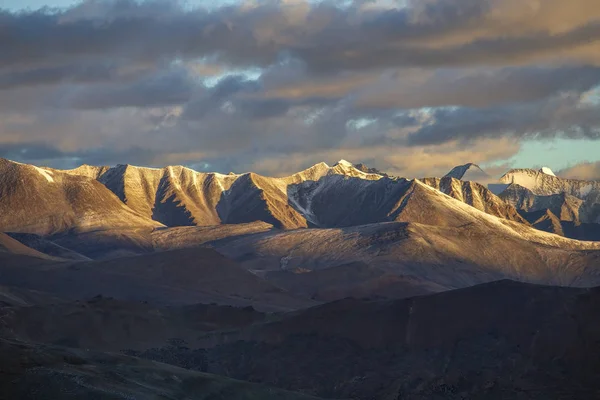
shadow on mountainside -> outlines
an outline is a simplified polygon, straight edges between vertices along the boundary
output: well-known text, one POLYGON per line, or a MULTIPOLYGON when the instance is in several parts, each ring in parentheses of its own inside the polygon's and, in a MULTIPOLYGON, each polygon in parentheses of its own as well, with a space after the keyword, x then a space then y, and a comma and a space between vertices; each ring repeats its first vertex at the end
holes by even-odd
POLYGON ((167 226, 186 226, 195 225, 191 212, 184 207, 181 200, 177 199, 175 192, 168 197, 166 196, 170 184, 167 174, 161 178, 156 194, 155 203, 152 212, 152 219, 161 223, 167 226))
POLYGON ((251 174, 246 174, 237 179, 228 190, 223 191, 216 206, 217 213, 222 223, 227 224, 249 223, 257 221, 261 221, 272 225, 277 228, 282 228, 282 222, 273 216, 269 209, 267 202, 267 196, 262 189, 259 189, 253 182, 251 174))
POLYGON ((282 316, 272 321, 243 328, 236 332, 206 334, 204 346, 194 349, 172 347, 133 353, 139 356, 157 360, 184 363, 189 367, 324 397, 385 400, 408 399, 593 399, 600 395, 600 319, 600 288, 582 289, 540 286, 509 281, 498 281, 465 289, 395 301, 364 301, 347 299, 282 316), (191 357, 198 357, 201 361, 194 366, 191 357))
POLYGON ((385 177, 378 180, 368 180, 340 175, 323 176, 319 181, 309 180, 287 186, 287 192, 288 204, 305 217, 309 223, 311 227, 326 228, 345 227, 363 225, 379 222, 393 221, 392 212, 399 206, 398 202, 402 200, 411 188, 411 182, 404 179, 392 179, 385 177))

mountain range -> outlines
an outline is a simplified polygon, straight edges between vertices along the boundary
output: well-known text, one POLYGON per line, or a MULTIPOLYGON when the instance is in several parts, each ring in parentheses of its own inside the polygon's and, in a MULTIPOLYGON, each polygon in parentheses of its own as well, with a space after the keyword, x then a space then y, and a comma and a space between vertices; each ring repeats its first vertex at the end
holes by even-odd
POLYGON ((262 399, 458 399, 499 398, 548 399, 594 398, 600 392, 595 373, 600 371, 597 314, 600 309, 600 242, 598 236, 600 183, 559 179, 549 170, 511 170, 496 182, 476 164, 459 165, 444 177, 406 179, 342 160, 331 167, 323 162, 288 177, 198 172, 178 165, 157 169, 124 165, 60 170, 0 160, 0 348, 5 355, 0 362, 0 388, 0 398, 35 398, 37 387, 52 398, 90 398, 153 398, 152 392, 167 398, 262 399))
POLYGON ((600 240, 600 181, 588 181, 558 178, 548 168, 539 170, 511 170, 499 179, 509 185, 499 196, 506 202, 514 206, 521 211, 523 217, 535 226, 553 233, 573 238, 587 240, 600 240))
POLYGON ((2 216, 0 230, 51 236, 71 232, 91 232, 107 228, 135 232, 163 227, 188 226, 209 226, 263 221, 281 229, 345 227, 378 222, 399 221, 421 222, 413 210, 431 208, 425 205, 432 194, 423 192, 423 183, 491 215, 547 229, 547 224, 540 224, 537 217, 526 214, 544 210, 550 219, 558 218, 561 222, 549 232, 584 240, 595 240, 595 227, 584 225, 600 223, 600 183, 562 179, 542 171, 526 170, 511 170, 489 188, 478 182, 489 181, 489 176, 476 164, 466 164, 455 168, 442 178, 405 179, 393 177, 360 164, 355 165, 343 160, 331 167, 323 162, 289 177, 271 178, 252 173, 227 175, 199 172, 180 166, 158 169, 121 165, 112 168, 87 166, 63 171, 0 160, 0 187, 2 216), (18 206, 26 194, 28 203, 36 205, 34 212, 18 206), (422 203, 415 206, 415 197, 422 203), (498 186, 504 187, 496 196, 498 186))

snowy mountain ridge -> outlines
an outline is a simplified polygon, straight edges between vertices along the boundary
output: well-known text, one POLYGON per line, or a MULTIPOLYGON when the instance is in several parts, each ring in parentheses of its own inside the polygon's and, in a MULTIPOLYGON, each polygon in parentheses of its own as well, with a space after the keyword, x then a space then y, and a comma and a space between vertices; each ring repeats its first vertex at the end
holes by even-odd
POLYGON ((128 207, 112 192, 91 176, 90 169, 79 169, 80 175, 71 171, 67 172, 8 161, 0 158, 0 231, 11 231, 47 235, 68 231, 86 231, 107 228, 146 228, 151 229, 162 225, 135 212, 128 207))
POLYGON ((600 191, 600 181, 590 181, 560 178, 553 174, 551 170, 547 168, 543 168, 539 170, 527 169, 513 169, 509 171, 500 178, 500 181, 506 184, 517 184, 530 190, 537 195, 548 195, 564 193, 583 199, 592 192, 600 191))
MULTIPOLYGON (((455 168, 444 178, 405 179, 374 173, 367 166, 359 169, 349 161, 341 160, 332 166, 322 162, 288 177, 267 177, 255 173, 229 174, 198 172, 183 166, 169 166, 162 168, 148 168, 121 164, 114 167, 95 167, 87 165, 64 171, 21 164, 3 160, 6 171, 17 171, 35 183, 36 199, 48 215, 43 217, 33 212, 38 220, 50 219, 40 227, 37 221, 29 220, 27 211, 17 212, 21 219, 13 220, 14 212, 0 220, 0 230, 44 234, 67 231, 76 226, 80 229, 96 229, 103 225, 99 217, 106 214, 104 199, 113 215, 124 212, 115 225, 147 226, 150 230, 160 226, 213 226, 225 224, 239 224, 261 221, 280 229, 317 228, 335 228, 394 221, 449 226, 457 226, 471 220, 462 213, 456 214, 447 208, 456 201, 484 214, 526 225, 531 225, 517 210, 536 211, 541 207, 549 208, 559 217, 569 214, 574 222, 596 220, 595 209, 585 210, 572 200, 563 208, 559 199, 536 199, 535 191, 513 183, 503 196, 499 197, 479 183, 463 179, 473 173, 488 175, 475 164, 466 164, 455 168), (68 196, 92 185, 94 198, 68 196), (64 220, 65 209, 83 210, 64 220), (57 188, 66 195, 56 193, 53 198, 46 198, 43 193, 52 193, 57 188), (62 196, 64 200, 56 211, 51 210, 62 196), (449 175, 463 176, 462 181, 449 175), (116 205, 122 211, 114 212, 116 205)), ((514 170, 502 178, 527 183, 541 182, 547 187, 546 181, 561 182, 560 178, 540 171, 514 170)), ((3 187, 4 191, 20 191, 15 198, 22 198, 27 190, 17 185, 13 188, 3 187)), ((4 196, 0 204, 8 202, 15 208, 10 196, 4 196)), ((5 180, 12 174, 7 172, 5 180)))

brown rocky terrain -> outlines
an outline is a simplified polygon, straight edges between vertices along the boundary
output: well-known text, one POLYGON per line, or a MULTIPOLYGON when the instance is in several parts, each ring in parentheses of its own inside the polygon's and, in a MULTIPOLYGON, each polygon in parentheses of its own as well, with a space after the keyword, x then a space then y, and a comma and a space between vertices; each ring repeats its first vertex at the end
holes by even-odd
MULTIPOLYGON (((130 372, 144 370, 147 363, 133 358, 95 353, 95 350, 121 350, 125 353, 203 372, 207 372, 327 398, 389 400, 394 399, 593 399, 599 394, 600 325, 596 316, 600 309, 600 290, 532 285, 504 280, 463 289, 399 300, 373 300, 345 299, 290 313, 265 314, 249 309, 202 305, 167 308, 98 297, 87 301, 30 306, 15 305, 2 307, 2 347, 4 356, 0 366, 20 379, 1 388, 24 389, 21 379, 31 379, 35 366, 71 372, 70 377, 84 371, 99 370, 95 365, 115 366, 118 359, 122 383, 129 387, 127 365, 137 365, 130 372), (73 365, 84 368, 75 374, 73 365), (27 344, 34 341, 50 345, 27 344)), ((94 385, 112 383, 110 376, 100 375, 94 385)), ((179 386, 172 382, 163 388, 173 390, 179 386)), ((40 386, 49 391, 52 386, 40 386)))
POLYGON ((318 400, 314 397, 180 368, 174 366, 111 353, 104 353, 0 339, 0 398, 5 399, 42 400, 67 399, 157 399, 224 400, 318 400))
POLYGON ((84 232, 103 228, 136 227, 156 227, 160 224, 133 211, 124 204, 109 190, 95 179, 13 162, 0 158, 0 231, 49 235, 69 231, 84 232))
POLYGON ((191 248, 101 261, 79 262, 49 262, 28 264, 28 259, 18 258, 0 265, 2 284, 13 287, 44 292, 68 299, 84 299, 100 295, 126 300, 146 301, 155 304, 177 304, 214 303, 244 306, 251 305, 259 309, 274 310, 286 310, 306 307, 317 304, 310 300, 292 295, 245 270, 235 263, 211 249, 203 248, 191 248))

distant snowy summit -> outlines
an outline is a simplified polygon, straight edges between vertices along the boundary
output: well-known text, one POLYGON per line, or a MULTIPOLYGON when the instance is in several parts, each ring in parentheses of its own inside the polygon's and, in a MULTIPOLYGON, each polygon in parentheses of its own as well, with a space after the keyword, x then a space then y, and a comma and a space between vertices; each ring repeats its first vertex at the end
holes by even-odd
POLYGON ((509 171, 500 178, 501 182, 508 184, 515 184, 528 189, 535 195, 550 195, 564 193, 583 199, 592 193, 597 193, 600 188, 600 182, 561 178, 556 176, 549 167, 544 167, 538 170, 532 169, 513 169, 509 171))
POLYGON ((468 163, 453 168, 445 177, 450 177, 461 180, 478 182, 483 181, 488 181, 492 178, 487 173, 476 164, 472 163, 468 163))
POLYGON ((540 170, 541 173, 552 176, 556 176, 550 168, 546 167, 542 167, 540 170))
POLYGON ((505 201, 521 210, 529 212, 537 212, 549 209, 562 221, 600 224, 600 181, 590 181, 560 178, 555 175, 550 168, 544 167, 539 169, 514 169, 509 171, 500 178, 501 182, 508 185, 508 189, 499 195, 505 201))
MULTIPOLYGON (((491 176, 478 165, 474 163, 467 163, 467 164, 456 166, 448 173, 443 177, 450 177, 465 181, 474 181, 478 182, 485 181, 491 181, 496 180, 491 176)), ((543 167, 538 170, 522 169, 517 170, 515 169, 508 172, 500 179, 503 183, 511 183, 507 181, 510 177, 519 177, 522 175, 533 176, 531 175, 542 174, 557 177, 549 167, 543 167)))

